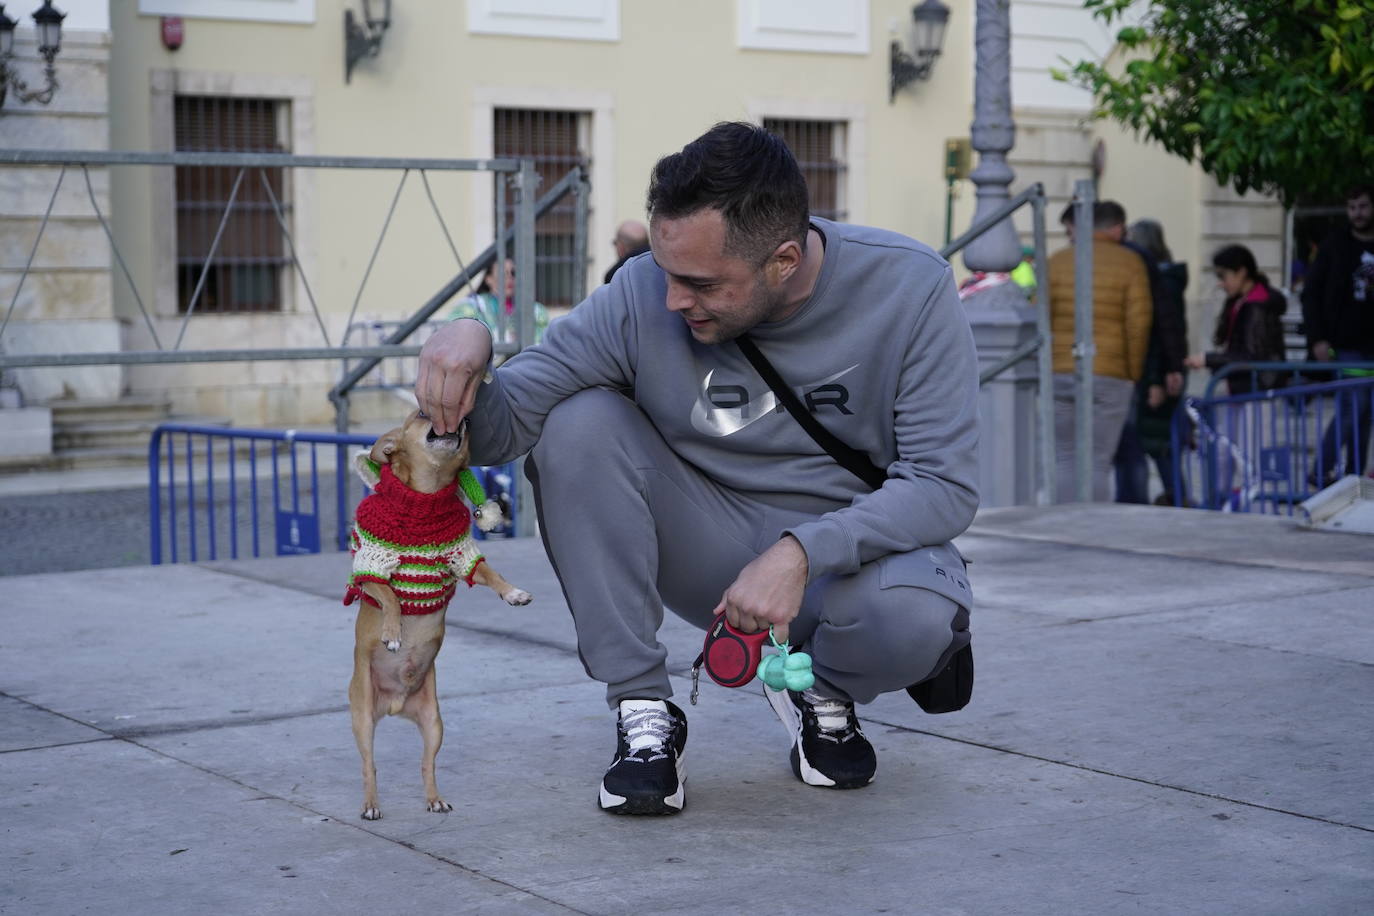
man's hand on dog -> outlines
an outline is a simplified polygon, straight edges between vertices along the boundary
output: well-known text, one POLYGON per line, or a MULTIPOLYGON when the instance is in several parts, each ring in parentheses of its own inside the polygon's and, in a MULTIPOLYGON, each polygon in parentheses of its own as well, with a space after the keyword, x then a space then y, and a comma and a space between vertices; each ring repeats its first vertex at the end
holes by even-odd
POLYGON ((791 536, 785 536, 744 567, 712 612, 713 616, 724 611, 730 624, 746 634, 773 626, 775 637, 779 643, 787 641, 789 623, 799 614, 808 574, 808 559, 799 542, 791 536))
POLYGON ((415 394, 420 411, 429 417, 438 436, 455 431, 474 406, 477 390, 485 375, 492 356, 491 332, 480 322, 472 319, 458 319, 440 328, 424 345, 421 352, 415 394))

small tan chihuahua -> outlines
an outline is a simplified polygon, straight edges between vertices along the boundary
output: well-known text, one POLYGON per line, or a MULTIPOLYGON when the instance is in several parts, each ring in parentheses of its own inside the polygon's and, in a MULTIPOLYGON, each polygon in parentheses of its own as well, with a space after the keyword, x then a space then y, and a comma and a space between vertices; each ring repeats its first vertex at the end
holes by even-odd
MULTIPOLYGON (((380 818, 373 747, 376 723, 386 715, 400 715, 417 723, 423 738, 421 769, 430 812, 447 812, 453 809, 438 793, 433 765, 443 737, 433 665, 444 639, 446 609, 459 581, 487 586, 511 606, 526 605, 533 599, 529 593, 510 584, 486 563, 470 533, 471 517, 462 496, 481 502, 480 488, 461 486, 469 455, 465 421, 455 433, 437 436, 428 417, 415 410, 402 425, 379 438, 368 453, 359 452, 354 459, 355 470, 373 492, 359 504, 351 536, 353 567, 344 603, 361 598, 355 625, 354 667, 349 692, 352 727, 362 760, 364 795, 361 818, 373 820, 380 818)), ((478 507, 479 522, 495 523, 493 502, 478 507)))

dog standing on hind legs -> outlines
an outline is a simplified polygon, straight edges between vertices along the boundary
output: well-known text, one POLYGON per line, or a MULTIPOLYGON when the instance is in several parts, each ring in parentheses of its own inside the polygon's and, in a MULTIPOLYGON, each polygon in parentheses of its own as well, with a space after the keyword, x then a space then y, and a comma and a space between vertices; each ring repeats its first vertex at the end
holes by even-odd
POLYGON ((464 495, 475 504, 479 527, 499 524, 499 508, 486 500, 467 465, 466 423, 449 435, 437 436, 428 418, 415 410, 401 426, 380 437, 369 452, 355 455, 355 470, 374 491, 359 504, 351 536, 353 567, 343 604, 362 598, 355 623, 354 663, 349 698, 353 731, 362 760, 364 795, 361 817, 372 820, 380 818, 373 747, 376 723, 386 715, 400 715, 417 723, 423 738, 421 769, 429 812, 447 812, 453 809, 438 793, 433 766, 444 735, 435 682, 434 661, 443 642, 446 609, 459 581, 487 586, 511 606, 528 605, 531 595, 509 583, 486 563, 470 533, 471 516, 463 500, 464 495))

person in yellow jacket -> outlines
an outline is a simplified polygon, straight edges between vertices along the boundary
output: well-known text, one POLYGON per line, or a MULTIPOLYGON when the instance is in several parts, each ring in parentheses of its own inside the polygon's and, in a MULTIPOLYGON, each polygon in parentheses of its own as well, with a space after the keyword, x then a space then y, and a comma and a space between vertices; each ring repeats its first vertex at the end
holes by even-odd
MULTIPOLYGON (((1127 220, 1124 209, 1114 201, 1099 201, 1093 207, 1093 340, 1096 350, 1093 363, 1092 500, 1111 500, 1110 481, 1113 458, 1131 402, 1134 386, 1143 371, 1153 317, 1153 307, 1147 271, 1141 257, 1121 244, 1127 220)), ((1049 260, 1050 309, 1054 376, 1057 501, 1074 502, 1078 490, 1074 456, 1075 398, 1073 346, 1075 338, 1075 254, 1072 245, 1055 253, 1049 260)), ((1073 207, 1071 203, 1060 218, 1073 242, 1073 207)))

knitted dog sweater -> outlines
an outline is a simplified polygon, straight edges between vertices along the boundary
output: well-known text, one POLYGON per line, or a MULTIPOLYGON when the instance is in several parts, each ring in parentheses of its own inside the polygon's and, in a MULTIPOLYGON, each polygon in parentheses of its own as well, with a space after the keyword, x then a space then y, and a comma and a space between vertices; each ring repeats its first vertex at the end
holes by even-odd
POLYGON ((360 597, 369 604, 376 603, 361 591, 361 584, 370 581, 389 585, 397 595, 403 615, 431 614, 446 607, 460 578, 471 587, 476 566, 485 560, 470 535, 470 514, 460 495, 457 481, 432 495, 416 492, 397 479, 389 466, 382 464, 376 489, 359 503, 350 539, 353 558, 352 572, 343 601, 347 606, 360 597))

